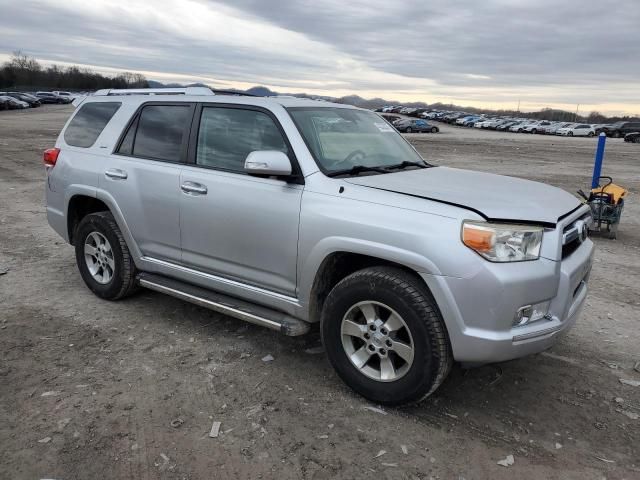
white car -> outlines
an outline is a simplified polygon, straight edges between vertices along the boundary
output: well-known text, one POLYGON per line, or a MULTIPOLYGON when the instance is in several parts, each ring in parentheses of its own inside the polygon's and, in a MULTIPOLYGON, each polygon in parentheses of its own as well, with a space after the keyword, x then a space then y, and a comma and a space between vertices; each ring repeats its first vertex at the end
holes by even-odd
POLYGON ((525 125, 527 125, 527 122, 525 121, 520 121, 510 127, 509 128, 508 130, 511 132, 521 133, 522 132, 525 125))
POLYGON ((575 125, 575 123, 567 122, 556 122, 551 125, 545 128, 545 133, 551 135, 556 135, 559 129, 566 128, 571 127, 575 125))
POLYGON ((75 95, 69 92, 63 91, 52 91, 51 93, 56 96, 69 98, 69 99, 73 100, 75 97, 75 95))
POLYGON ((540 121, 532 122, 523 126, 523 132, 536 134, 538 131, 551 124, 551 122, 544 120, 540 121))
POLYGON ((476 128, 480 128, 485 129, 490 128, 494 128, 498 125, 503 122, 503 119, 490 119, 480 122, 477 123, 473 126, 476 128))
POLYGON ((595 130, 593 125, 587 124, 577 124, 570 127, 561 128, 556 131, 556 135, 567 136, 586 136, 591 137, 595 136, 595 130))

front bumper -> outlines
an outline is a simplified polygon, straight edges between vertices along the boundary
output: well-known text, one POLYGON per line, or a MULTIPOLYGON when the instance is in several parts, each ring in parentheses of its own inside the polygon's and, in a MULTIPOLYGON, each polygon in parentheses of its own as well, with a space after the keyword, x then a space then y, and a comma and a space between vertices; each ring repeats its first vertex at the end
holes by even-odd
POLYGON ((459 278, 422 274, 437 301, 447 326, 455 361, 480 364, 504 361, 540 352, 553 345, 561 333, 565 332, 574 325, 581 312, 585 302, 594 249, 593 243, 588 239, 567 258, 557 261, 541 258, 535 261, 510 264, 500 264, 485 262, 485 268, 470 278, 459 278), (513 328, 514 315, 519 307, 545 301, 550 301, 547 317, 531 324, 513 328))

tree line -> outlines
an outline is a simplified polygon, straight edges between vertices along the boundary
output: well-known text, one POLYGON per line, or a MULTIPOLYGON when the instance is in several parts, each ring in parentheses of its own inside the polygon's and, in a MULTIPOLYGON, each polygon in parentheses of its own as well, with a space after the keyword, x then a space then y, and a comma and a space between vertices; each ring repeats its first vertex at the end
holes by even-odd
POLYGON ((0 67, 0 88, 5 89, 25 90, 42 89, 85 90, 95 90, 105 88, 148 88, 147 79, 139 73, 123 72, 113 76, 107 76, 88 69, 76 66, 62 66, 54 64, 45 67, 35 59, 19 51, 13 53, 10 59, 0 67))

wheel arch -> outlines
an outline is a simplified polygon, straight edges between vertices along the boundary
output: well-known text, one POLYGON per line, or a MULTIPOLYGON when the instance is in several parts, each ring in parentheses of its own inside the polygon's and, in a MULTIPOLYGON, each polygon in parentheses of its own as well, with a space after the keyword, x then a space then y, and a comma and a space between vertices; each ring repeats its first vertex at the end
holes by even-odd
POLYGON ((75 241, 75 233, 78 225, 86 215, 103 211, 110 211, 106 204, 94 196, 88 195, 85 193, 77 193, 70 197, 67 203, 66 211, 67 227, 67 232, 69 243, 73 245, 75 241))
POLYGON ((66 203, 67 231, 69 243, 73 244, 74 240, 73 236, 77 226, 85 215, 102 211, 109 211, 113 216, 124 237, 126 243, 136 264, 142 256, 134 240, 122 213, 115 200, 111 195, 106 192, 99 190, 98 191, 92 190, 91 192, 87 191, 79 191, 69 196, 66 203))
POLYGON ((307 287, 303 293, 307 294, 301 299, 304 304, 308 305, 308 321, 314 323, 319 322, 324 303, 331 289, 340 281, 349 275, 361 269, 377 266, 394 267, 411 274, 432 294, 430 288, 418 272, 422 271, 438 273, 434 265, 424 259, 424 262, 418 262, 415 254, 407 258, 403 258, 392 254, 374 254, 370 252, 365 253, 354 249, 337 249, 326 253, 313 270, 313 277, 305 279, 307 287))

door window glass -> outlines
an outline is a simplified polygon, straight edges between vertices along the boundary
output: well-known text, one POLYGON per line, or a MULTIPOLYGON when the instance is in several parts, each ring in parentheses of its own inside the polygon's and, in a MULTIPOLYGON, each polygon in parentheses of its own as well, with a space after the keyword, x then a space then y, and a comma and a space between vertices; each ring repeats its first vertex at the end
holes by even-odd
POLYGON ((275 150, 288 153, 286 143, 280 131, 271 117, 265 113, 254 110, 234 108, 204 107, 202 111, 198 135, 196 155, 196 164, 210 167, 239 172, 244 172, 244 164, 247 157, 252 151, 267 150, 275 150))
POLYGON ((141 111, 138 120, 132 123, 120 146, 118 152, 125 155, 176 162, 180 161, 183 138, 186 132, 189 121, 190 105, 147 105, 141 111))

